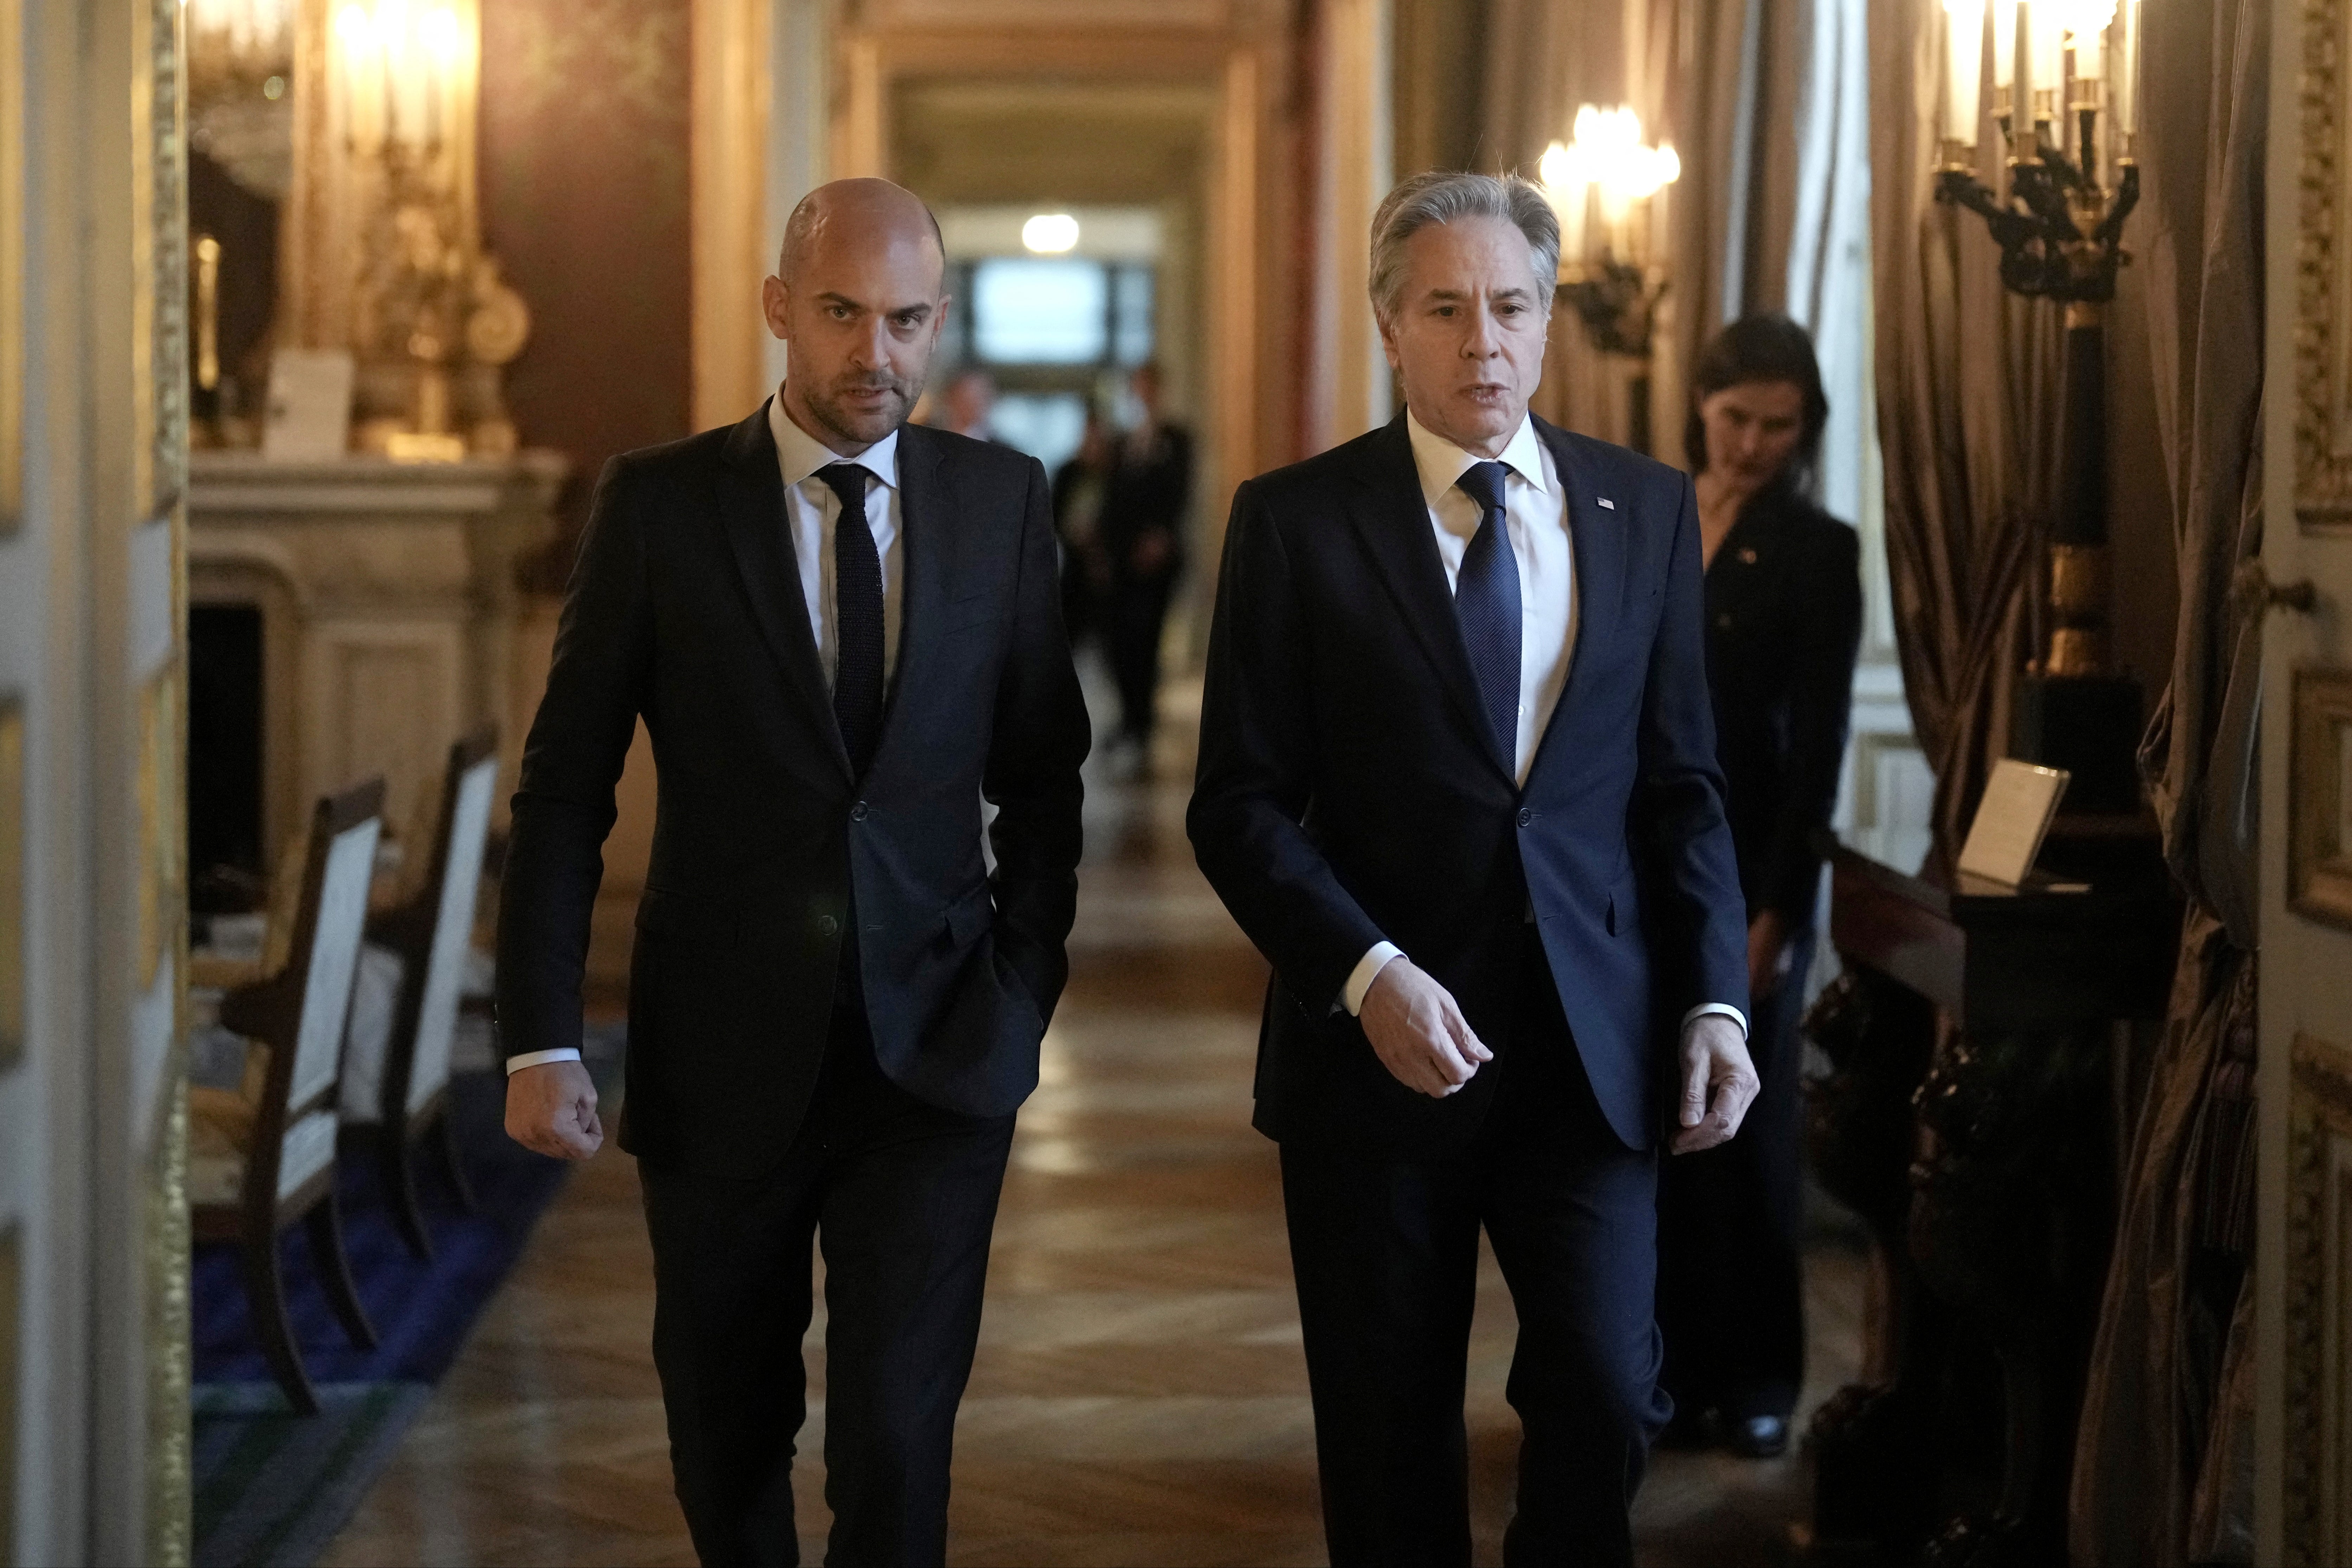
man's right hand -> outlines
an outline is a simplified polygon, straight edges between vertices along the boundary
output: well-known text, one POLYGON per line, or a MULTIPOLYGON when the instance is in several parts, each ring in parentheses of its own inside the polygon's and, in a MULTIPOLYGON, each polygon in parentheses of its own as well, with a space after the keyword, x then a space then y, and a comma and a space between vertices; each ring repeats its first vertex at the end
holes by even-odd
POLYGON ((1365 995, 1360 1019, 1379 1059, 1397 1080, 1415 1091, 1435 1098, 1448 1097, 1468 1082, 1482 1064, 1492 1060, 1492 1052, 1479 1041, 1447 989, 1401 955, 1382 967, 1365 995))
POLYGON ((539 1063, 509 1073, 507 1081, 505 1129, 509 1138, 541 1154, 563 1160, 584 1160, 599 1151, 604 1137, 596 1111, 597 1093, 585 1068, 578 1060, 539 1063))

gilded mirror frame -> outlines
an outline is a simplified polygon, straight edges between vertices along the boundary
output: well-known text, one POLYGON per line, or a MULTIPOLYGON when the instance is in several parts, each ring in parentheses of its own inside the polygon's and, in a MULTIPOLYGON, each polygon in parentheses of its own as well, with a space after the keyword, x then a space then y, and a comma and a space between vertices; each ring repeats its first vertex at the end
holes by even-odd
POLYGON ((2305 51, 2300 83, 2301 150, 2297 181, 2298 223, 2301 240, 2296 258, 2294 357, 2292 371, 2295 458, 2294 506, 2304 531, 2352 531, 2352 236, 2346 233, 2348 210, 2352 210, 2352 116, 2347 113, 2347 74, 2342 65, 2352 46, 2352 0, 2303 0, 2303 37, 2327 41, 2305 51))

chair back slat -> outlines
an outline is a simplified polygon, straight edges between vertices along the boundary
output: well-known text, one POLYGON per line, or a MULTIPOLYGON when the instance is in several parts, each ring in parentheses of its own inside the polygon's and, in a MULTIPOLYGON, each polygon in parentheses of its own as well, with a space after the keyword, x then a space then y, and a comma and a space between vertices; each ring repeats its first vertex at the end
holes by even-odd
POLYGON ((430 942, 406 1100, 409 1111, 419 1110, 448 1082, 452 1046, 470 942, 499 767, 495 753, 473 763, 458 778, 444 841, 445 858, 440 868, 439 895, 430 942))
POLYGON ((342 1044, 366 917, 382 818, 373 816, 333 835, 327 851, 299 1018, 289 1100, 289 1141, 301 1113, 333 1088, 340 1071, 342 1044))
POLYGON ((289 1125, 282 1140, 276 1194, 281 1199, 294 1193, 301 1184, 327 1165, 335 1153, 339 1121, 333 1110, 319 1109, 301 1115, 289 1125))

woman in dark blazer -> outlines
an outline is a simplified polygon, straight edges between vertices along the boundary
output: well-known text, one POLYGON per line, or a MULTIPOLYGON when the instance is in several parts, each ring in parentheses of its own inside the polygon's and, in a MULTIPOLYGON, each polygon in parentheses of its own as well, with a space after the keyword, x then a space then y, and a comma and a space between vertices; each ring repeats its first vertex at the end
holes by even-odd
POLYGON ((1659 1310, 1665 1356, 1662 1381, 1679 1408, 1666 1441, 1722 1441, 1736 1452, 1762 1458, 1783 1451, 1802 1376, 1804 1343, 1801 1258, 1800 1016, 1814 944, 1813 917, 1822 860, 1812 843, 1835 807, 1862 614, 1857 535, 1809 499, 1828 407, 1811 340, 1801 327, 1778 315, 1745 318, 1717 336, 1696 365, 1685 447, 1695 470, 1704 558, 1708 667, 1719 761, 1749 921, 1750 1047, 1763 1089, 1738 1137, 1717 1150, 1664 1163, 1661 1191, 1659 1310))

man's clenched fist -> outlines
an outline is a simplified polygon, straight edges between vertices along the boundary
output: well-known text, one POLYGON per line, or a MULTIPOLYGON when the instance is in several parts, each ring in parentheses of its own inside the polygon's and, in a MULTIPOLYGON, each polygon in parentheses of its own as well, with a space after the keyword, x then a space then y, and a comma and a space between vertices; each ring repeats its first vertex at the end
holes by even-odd
POLYGON ((604 1137, 596 1111, 597 1093, 584 1066, 576 1060, 539 1063, 508 1075, 505 1127, 508 1136, 535 1152, 558 1159, 584 1160, 597 1152, 604 1137))

